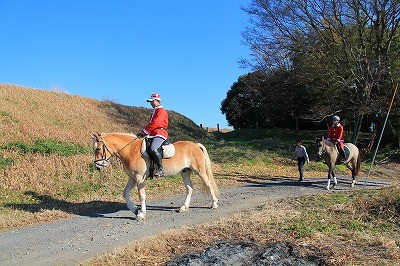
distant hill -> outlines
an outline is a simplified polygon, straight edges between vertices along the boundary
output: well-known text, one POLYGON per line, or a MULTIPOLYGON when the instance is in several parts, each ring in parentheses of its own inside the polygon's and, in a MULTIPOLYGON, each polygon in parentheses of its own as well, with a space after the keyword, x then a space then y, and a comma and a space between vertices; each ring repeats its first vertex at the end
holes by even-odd
MULTIPOLYGON (((95 99, 87 98, 58 91, 48 91, 28 88, 7 84, 0 84, 0 145, 16 141, 32 142, 38 139, 52 139, 77 143, 84 145, 91 143, 91 134, 97 132, 121 132, 138 133, 146 124, 152 111, 150 108, 126 106, 110 101, 100 101, 95 99)), ((205 136, 205 131, 188 118, 169 109, 170 126, 169 130, 171 141, 183 139, 196 140, 205 136)))

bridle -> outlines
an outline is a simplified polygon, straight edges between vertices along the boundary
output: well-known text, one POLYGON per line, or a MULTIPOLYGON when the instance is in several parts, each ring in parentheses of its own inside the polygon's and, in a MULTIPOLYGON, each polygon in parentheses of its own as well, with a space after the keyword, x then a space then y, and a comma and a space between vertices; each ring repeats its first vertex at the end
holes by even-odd
POLYGON ((107 146, 105 142, 105 140, 101 139, 94 135, 96 142, 101 142, 103 147, 99 148, 96 147, 96 149, 102 149, 101 159, 96 159, 96 156, 94 159, 94 165, 98 168, 102 168, 106 166, 112 158, 122 150, 128 146, 134 141, 139 138, 137 137, 135 138, 126 144, 115 152, 111 152, 109 148, 107 146), (110 155, 107 159, 107 152, 111 154, 110 155))

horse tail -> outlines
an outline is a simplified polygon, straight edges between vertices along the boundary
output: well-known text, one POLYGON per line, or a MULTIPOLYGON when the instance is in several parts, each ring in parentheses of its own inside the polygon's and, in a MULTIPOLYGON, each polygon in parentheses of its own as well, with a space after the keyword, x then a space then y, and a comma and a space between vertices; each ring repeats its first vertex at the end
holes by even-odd
MULTIPOLYGON (((205 163, 206 173, 209 179, 210 185, 213 189, 215 193, 215 194, 218 198, 220 195, 218 187, 216 183, 213 175, 211 161, 206 148, 200 143, 197 143, 198 147, 199 146, 202 151, 204 155, 205 163)), ((210 194, 210 190, 206 183, 205 184, 205 180, 202 181, 203 189, 208 193, 206 194, 210 194)))
POLYGON ((358 154, 356 163, 356 167, 354 171, 354 175, 357 176, 360 170, 361 166, 361 156, 359 151, 358 154))

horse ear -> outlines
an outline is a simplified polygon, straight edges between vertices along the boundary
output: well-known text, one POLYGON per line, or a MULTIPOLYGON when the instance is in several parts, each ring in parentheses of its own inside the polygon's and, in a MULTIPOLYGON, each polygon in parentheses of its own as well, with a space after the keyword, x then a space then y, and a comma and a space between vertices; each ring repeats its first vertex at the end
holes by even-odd
POLYGON ((323 142, 325 139, 323 135, 321 139, 322 139, 323 142))

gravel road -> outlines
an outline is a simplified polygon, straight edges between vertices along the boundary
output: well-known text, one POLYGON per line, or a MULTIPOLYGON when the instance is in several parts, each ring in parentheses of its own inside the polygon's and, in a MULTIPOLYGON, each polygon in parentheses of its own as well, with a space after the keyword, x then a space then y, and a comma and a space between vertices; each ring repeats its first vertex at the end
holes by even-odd
MULTIPOLYGON (((324 190, 326 179, 311 179, 302 183, 286 179, 265 182, 261 183, 246 183, 242 186, 221 189, 221 199, 218 209, 212 210, 208 208, 211 201, 199 190, 194 191, 190 212, 178 213, 176 211, 184 201, 184 194, 177 197, 148 202, 147 218, 142 221, 136 221, 133 214, 127 208, 110 210, 85 216, 77 216, 59 221, 0 234, 0 265, 76 265, 101 253, 109 251, 116 247, 168 230, 215 220, 246 210, 250 210, 256 207, 281 198, 320 193, 331 193, 324 190)), ((350 189, 350 179, 339 179, 339 184, 331 191, 346 190, 350 189)), ((369 181, 366 188, 374 188, 389 185, 389 182, 379 181, 369 181)), ((361 189, 364 185, 363 181, 355 186, 361 189)), ((137 203, 136 195, 133 195, 133 200, 137 203)))

